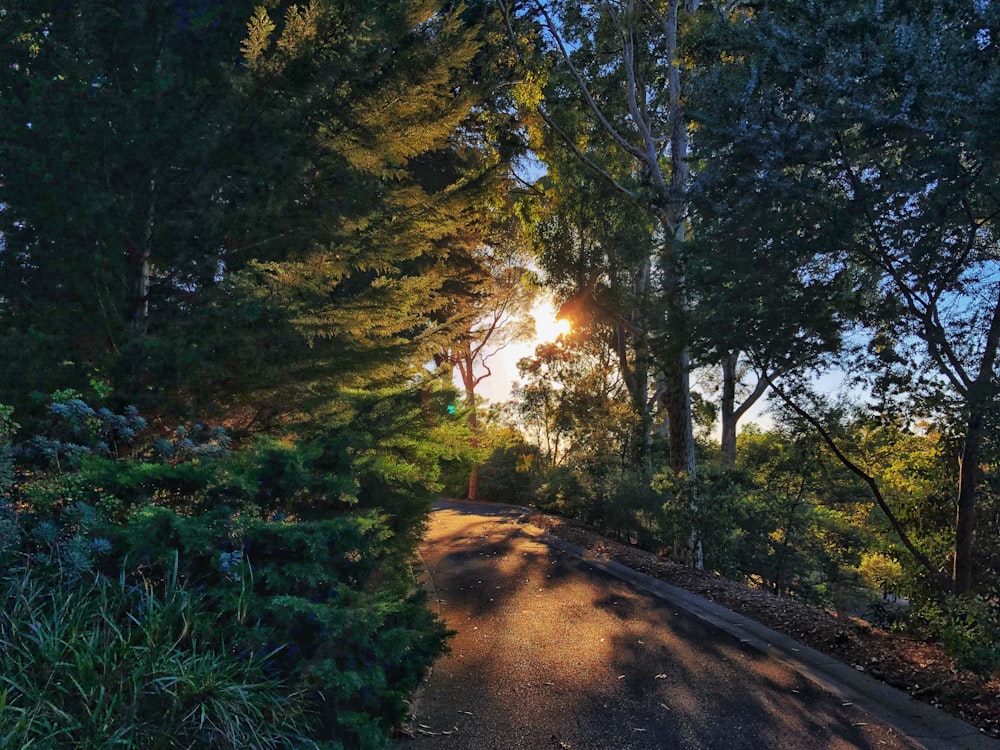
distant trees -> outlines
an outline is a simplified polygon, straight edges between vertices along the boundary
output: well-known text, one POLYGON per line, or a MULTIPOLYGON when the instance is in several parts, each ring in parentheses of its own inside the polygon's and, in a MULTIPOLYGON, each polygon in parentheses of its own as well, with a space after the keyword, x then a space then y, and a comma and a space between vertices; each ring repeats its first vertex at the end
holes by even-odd
MULTIPOLYGON (((596 179, 570 155, 560 155, 558 143, 548 155, 548 175, 537 185, 542 192, 531 235, 547 282, 560 302, 558 315, 570 321, 575 331, 584 335, 590 346, 607 350, 634 417, 622 458, 632 469, 649 478, 653 470, 651 435, 657 400, 657 367, 652 347, 658 308, 652 269, 654 242, 652 223, 643 211, 620 196, 604 182, 596 179)), ((575 332, 572 341, 580 339, 575 332)))
MULTIPOLYGON (((521 99, 562 147, 625 200, 643 209, 656 243, 647 257, 633 269, 639 297, 656 306, 657 378, 670 423, 671 465, 675 472, 692 475, 696 472, 689 382, 690 356, 687 333, 688 306, 682 256, 687 221, 688 153, 688 118, 684 105, 688 66, 683 44, 683 28, 694 18, 695 6, 671 0, 662 4, 642 2, 603 2, 581 3, 543 2, 504 3, 512 45, 529 70, 525 80, 537 86, 537 92, 525 91, 521 99)), ((643 325, 620 332, 628 336, 639 359, 648 351, 653 330, 643 325)), ((590 290, 582 278, 577 300, 584 307, 589 305, 590 290)), ((607 248, 605 252, 636 252, 638 248, 607 248)), ((649 413, 644 405, 637 414, 649 413)))
MULTIPOLYGON (((478 447, 479 413, 477 389, 483 381, 492 376, 491 361, 502 354, 511 344, 528 339, 535 334, 535 324, 530 312, 541 288, 523 244, 516 219, 499 222, 485 239, 485 243, 472 253, 467 277, 463 281, 467 288, 465 292, 455 297, 447 309, 449 319, 455 321, 453 339, 445 353, 436 356, 437 361, 457 369, 464 392, 473 449, 478 447)), ((478 499, 477 467, 473 465, 468 486, 468 499, 478 499)))

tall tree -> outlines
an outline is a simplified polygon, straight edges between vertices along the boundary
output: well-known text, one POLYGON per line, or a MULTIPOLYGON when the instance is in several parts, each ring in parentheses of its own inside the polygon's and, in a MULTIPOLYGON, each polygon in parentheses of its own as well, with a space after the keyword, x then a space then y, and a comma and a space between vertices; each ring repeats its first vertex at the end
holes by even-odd
POLYGON ((755 36, 753 6, 733 4, 703 18, 691 42, 694 72, 689 89, 688 108, 697 127, 691 154, 698 165, 690 192, 693 236, 687 244, 687 271, 691 289, 693 346, 699 363, 722 362, 722 448, 727 464, 735 464, 737 422, 780 375, 816 367, 826 355, 839 351, 844 329, 852 325, 858 314, 864 274, 835 252, 848 224, 832 200, 820 200, 815 190, 804 191, 803 173, 797 161, 808 151, 803 112, 788 102, 787 92, 778 87, 761 86, 748 98, 748 71, 756 70, 766 52, 755 36), (782 118, 785 128, 756 127, 768 117, 782 118), (737 403, 738 385, 747 374, 752 380, 737 403))
POLYGON ((537 40, 544 50, 542 70, 527 80, 542 81, 547 75, 547 85, 533 97, 527 92, 522 99, 532 104, 547 128, 586 166, 628 200, 642 207, 655 224, 656 249, 645 275, 657 289, 662 319, 656 337, 665 403, 668 411, 672 467, 675 472, 694 475, 695 463, 689 378, 690 360, 687 335, 688 307, 681 248, 686 236, 687 205, 685 195, 689 180, 688 151, 689 122, 684 107, 684 93, 688 72, 682 37, 685 24, 696 15, 697 3, 684 4, 677 0, 656 3, 643 0, 571 3, 537 1, 506 5, 511 39, 526 61, 530 56, 528 46, 537 40), (528 20, 534 33, 522 26, 528 20))
POLYGON ((51 384, 85 386, 96 375, 108 377, 123 397, 145 396, 159 407, 166 392, 182 393, 181 406, 207 394, 224 408, 314 416, 344 386, 405 380, 452 336, 439 316, 460 284, 461 262, 482 240, 482 212, 476 207, 502 157, 488 137, 497 129, 484 115, 491 92, 480 7, 389 1, 349 7, 325 0, 268 4, 255 10, 212 1, 143 0, 122 9, 107 0, 87 0, 86 4, 44 3, 3 17, 5 47, 17 64, 4 69, 3 132, 2 230, 7 249, 0 261, 0 292, 6 349, 24 352, 3 374, 4 387, 23 392, 38 385, 18 377, 28 356, 39 359, 35 371, 56 372, 51 384), (59 372, 63 362, 72 362, 73 379, 59 372))
MULTIPOLYGON (((955 537, 951 588, 966 593, 974 586, 974 517, 986 423, 997 410, 997 350, 1000 345, 1000 283, 998 279, 997 220, 1000 215, 1000 161, 993 146, 1000 136, 996 105, 1000 75, 995 47, 1000 11, 990 3, 918 3, 846 2, 836 6, 807 3, 774 3, 750 25, 760 55, 746 60, 741 115, 729 118, 726 133, 738 152, 753 148, 749 141, 760 138, 777 144, 761 172, 761 161, 732 164, 745 185, 785 181, 828 214, 842 235, 828 240, 841 262, 858 264, 874 283, 875 298, 866 321, 877 362, 893 363, 886 350, 898 351, 913 372, 926 375, 895 383, 914 410, 928 409, 954 427, 960 468, 956 498, 955 537)), ((755 209, 731 212, 727 221, 733 234, 752 223, 755 209)), ((775 234, 786 238, 799 231, 814 232, 813 223, 775 234)))
MULTIPOLYGON (((465 293, 458 295, 448 312, 452 320, 459 320, 454 340, 446 351, 436 360, 457 368, 464 392, 473 449, 478 447, 479 418, 477 388, 492 375, 491 361, 513 343, 530 339, 535 333, 535 323, 529 312, 540 291, 536 275, 531 269, 517 221, 510 219, 498 223, 485 242, 471 257, 477 282, 464 277, 465 293)), ((468 498, 475 500, 478 495, 478 466, 473 466, 469 477, 468 498)))
POLYGON ((586 171, 576 160, 552 152, 548 157, 548 175, 537 184, 545 193, 533 234, 541 267, 560 304, 558 315, 602 342, 614 358, 635 417, 627 451, 631 468, 648 479, 652 477, 651 433, 656 396, 653 392, 656 373, 652 345, 656 311, 655 292, 651 271, 654 246, 652 225, 645 213, 586 171))
POLYGON ((0 264, 4 351, 19 353, 4 361, 2 382, 22 404, 25 390, 107 379, 117 363, 138 356, 135 347, 154 334, 165 309, 216 278, 222 258, 219 231, 226 209, 221 196, 228 177, 223 165, 235 108, 230 82, 238 63, 238 50, 250 3, 140 1, 123 5, 100 0, 67 3, 44 1, 6 5, 0 21, 0 55, 6 61, 0 74, 0 228, 5 248, 0 264))

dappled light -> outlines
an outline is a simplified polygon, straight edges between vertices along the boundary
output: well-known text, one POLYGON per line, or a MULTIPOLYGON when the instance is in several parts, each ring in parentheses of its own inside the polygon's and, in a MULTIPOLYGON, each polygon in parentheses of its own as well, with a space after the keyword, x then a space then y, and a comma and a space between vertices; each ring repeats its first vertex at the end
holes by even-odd
POLYGON ((431 592, 448 626, 457 631, 449 655, 439 660, 411 720, 406 748, 545 747, 613 747, 640 750, 679 747, 785 748, 789 750, 908 747, 868 716, 728 636, 721 636, 686 612, 642 594, 550 546, 543 535, 517 509, 449 502, 440 504, 421 550, 432 584, 431 592))

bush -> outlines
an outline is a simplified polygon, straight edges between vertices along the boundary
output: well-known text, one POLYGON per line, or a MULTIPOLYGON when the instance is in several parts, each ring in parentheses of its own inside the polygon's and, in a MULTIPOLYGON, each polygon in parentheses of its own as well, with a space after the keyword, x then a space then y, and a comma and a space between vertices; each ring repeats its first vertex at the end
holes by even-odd
POLYGON ((106 422, 126 430, 140 422, 120 423, 69 395, 52 413, 51 432, 19 445, 20 468, 9 489, 11 502, 0 507, 0 566, 27 571, 20 581, 27 609, 17 610, 1 635, 9 637, 6 704, 0 746, 21 746, 50 730, 54 739, 35 746, 168 747, 174 739, 183 746, 373 748, 385 746, 391 728, 406 718, 404 701, 445 646, 446 631, 428 608, 411 572, 414 547, 431 501, 437 451, 401 428, 395 408, 380 400, 385 434, 347 424, 303 442, 264 439, 234 451, 223 431, 195 426, 153 446, 130 445, 130 457, 108 448, 106 422), (62 679, 56 666, 68 659, 79 665, 44 699, 47 681, 62 679), (30 624, 44 617, 48 624, 42 649, 30 624), (123 679, 135 680, 139 691, 116 697, 123 679), (33 701, 44 701, 44 710, 29 711, 33 701), (148 719, 154 713, 167 717, 158 725, 148 719), (31 682, 33 663, 42 682, 31 682))
POLYGON ((534 493, 537 483, 535 465, 538 459, 538 449, 523 442, 497 447, 485 462, 478 469, 478 489, 480 499, 488 501, 521 504, 531 504, 535 501, 534 493))
POLYGON ((903 569, 899 561, 880 552, 875 551, 862 553, 858 572, 863 582, 870 588, 880 593, 884 599, 888 599, 891 595, 896 595, 903 580, 903 569))
POLYGON ((939 640, 946 650, 957 658, 958 666, 981 675, 988 675, 1000 668, 1000 611, 995 600, 991 602, 982 596, 966 597, 950 596, 941 601, 920 601, 913 604, 907 623, 909 628, 921 635, 939 640))
POLYGON ((117 554, 142 565, 146 575, 158 580, 169 573, 163 564, 175 550, 181 559, 180 574, 213 601, 215 610, 241 622, 240 631, 230 636, 245 650, 276 652, 267 665, 269 675, 295 686, 306 706, 322 718, 315 738, 360 748, 382 747, 390 729, 405 720, 405 698, 417 687, 426 669, 443 650, 447 632, 425 605, 425 595, 398 564, 393 539, 382 515, 352 513, 324 520, 297 523, 254 520, 241 521, 224 516, 183 517, 165 508, 148 508, 112 537, 117 554))

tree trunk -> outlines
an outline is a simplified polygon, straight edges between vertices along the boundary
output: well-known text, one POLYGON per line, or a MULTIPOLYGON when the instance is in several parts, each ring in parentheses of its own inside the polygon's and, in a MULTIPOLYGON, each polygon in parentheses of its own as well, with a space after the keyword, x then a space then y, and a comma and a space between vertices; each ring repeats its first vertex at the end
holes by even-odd
POLYGON ((478 465, 474 464, 471 469, 468 490, 468 499, 474 501, 479 499, 479 494, 478 465))
POLYGON ((688 145, 688 124, 684 111, 682 71, 683 67, 678 42, 680 0, 669 0, 665 18, 667 71, 671 130, 670 135, 670 187, 665 208, 665 231, 668 238, 663 267, 667 300, 667 334, 678 339, 668 356, 666 379, 670 432, 672 469, 689 477, 693 483, 696 475, 696 462, 692 419, 689 375, 690 357, 686 344, 687 326, 687 301, 684 282, 684 271, 678 252, 685 241, 686 205, 673 196, 683 195, 689 184, 688 145))
MULTIPOLYGON (((471 341, 466 341, 466 348, 457 360, 464 387, 466 400, 470 410, 467 421, 470 431, 470 444, 473 449, 478 448, 478 420, 475 389, 476 385, 476 377, 474 373, 474 359, 471 347, 471 341)), ((478 500, 478 466, 473 464, 470 473, 468 488, 468 500, 478 500)))
POLYGON ((973 588, 973 574, 974 514, 978 476, 978 467, 982 440, 983 420, 981 413, 975 412, 970 417, 966 430, 965 443, 960 460, 959 488, 957 502, 956 527, 952 584, 953 592, 957 594, 968 594, 973 588))
POLYGON ((149 294, 152 276, 152 239, 155 225, 156 205, 157 174, 154 169, 150 182, 150 194, 148 210, 143 230, 143 235, 139 250, 138 264, 139 270, 136 286, 136 303, 134 313, 133 325, 137 334, 141 335, 145 334, 148 325, 149 307, 149 294))
POLYGON ((628 455, 631 467, 638 471, 645 481, 649 482, 652 477, 652 442, 651 438, 653 406, 649 399, 650 359, 648 338, 644 330, 625 325, 620 321, 614 321, 615 348, 618 360, 619 370, 628 391, 636 421, 631 435, 628 455), (630 362, 627 341, 631 335, 633 357, 630 362))
POLYGON ((691 403, 687 354, 682 353, 665 374, 663 402, 667 409, 670 452, 670 467, 674 473, 686 475, 693 480, 696 472, 693 431, 691 416, 691 403))
POLYGON ((725 465, 729 467, 735 466, 736 460, 737 434, 737 423, 735 399, 736 393, 737 368, 739 356, 738 351, 725 356, 722 361, 723 387, 721 410, 722 429, 721 436, 721 444, 725 465))

